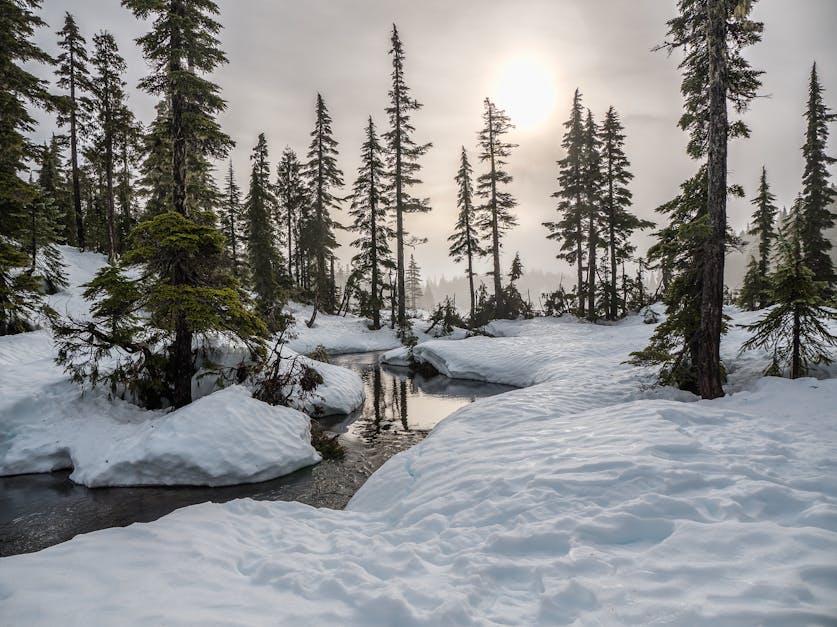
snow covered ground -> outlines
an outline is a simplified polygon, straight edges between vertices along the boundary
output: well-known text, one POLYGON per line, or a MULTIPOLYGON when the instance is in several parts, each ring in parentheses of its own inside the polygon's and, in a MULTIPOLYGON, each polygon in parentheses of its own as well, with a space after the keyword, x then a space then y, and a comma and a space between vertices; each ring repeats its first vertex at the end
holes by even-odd
MULTIPOLYGON (((118 399, 109 399, 104 389, 82 391, 52 362, 55 354, 48 330, 0 338, 0 475, 43 472, 73 467, 72 480, 91 487, 123 485, 226 485, 272 479, 316 462, 321 458, 310 445, 309 414, 350 413, 364 402, 364 386, 359 376, 352 371, 301 357, 302 362, 317 368, 324 380, 313 397, 300 401, 296 409, 273 407, 252 398, 245 388, 235 387, 213 392, 214 379, 195 380, 192 386, 196 403, 174 412, 147 411, 118 399)), ((78 286, 90 280, 106 260, 103 256, 62 247, 71 288, 49 298, 58 313, 82 316, 90 312, 78 286)), ((219 344, 215 361, 236 360, 234 348, 219 344)))
POLYGON ((682 402, 694 397, 649 386, 649 372, 622 364, 629 352, 642 347, 653 329, 634 318, 609 327, 562 319, 494 323, 495 338, 424 342, 415 354, 449 375, 529 387, 474 402, 445 419, 421 444, 389 460, 354 497, 346 511, 320 510, 295 503, 242 501, 187 507, 155 522, 92 533, 37 553, 0 559, 0 602, 3 618, 11 624, 137 624, 544 625, 577 624, 769 625, 835 624, 837 610, 837 380, 755 378, 765 355, 736 356, 744 333, 734 328, 723 344, 733 395, 714 401, 682 402))

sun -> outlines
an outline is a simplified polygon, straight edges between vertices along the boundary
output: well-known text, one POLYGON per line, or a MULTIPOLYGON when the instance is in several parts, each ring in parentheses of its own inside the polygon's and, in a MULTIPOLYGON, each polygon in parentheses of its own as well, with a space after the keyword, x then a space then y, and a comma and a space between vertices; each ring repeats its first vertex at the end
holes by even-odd
POLYGON ((523 130, 533 130, 543 125, 555 108, 557 96, 553 72, 547 63, 534 56, 519 56, 509 60, 503 67, 496 80, 495 86, 496 104, 508 113, 513 124, 523 130))

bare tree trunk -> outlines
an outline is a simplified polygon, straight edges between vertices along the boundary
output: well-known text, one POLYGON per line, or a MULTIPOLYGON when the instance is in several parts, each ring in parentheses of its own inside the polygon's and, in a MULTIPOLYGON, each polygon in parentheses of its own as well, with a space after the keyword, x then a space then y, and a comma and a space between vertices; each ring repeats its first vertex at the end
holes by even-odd
POLYGON ((69 61, 70 65, 70 140, 73 198, 78 243, 79 249, 83 251, 85 248, 85 237, 81 204, 80 178, 79 174, 78 159, 77 125, 76 108, 77 103, 75 93, 75 65, 74 52, 71 48, 69 61))
POLYGON ((710 83, 709 94, 708 213, 710 232, 703 248, 704 263, 701 308, 700 338, 697 365, 699 390, 702 398, 713 399, 724 395, 721 379, 720 346, 722 319, 725 234, 726 230, 727 158, 728 125, 726 99, 727 87, 726 0, 709 0, 708 42, 710 83))
POLYGON ((496 179, 495 150, 493 128, 493 106, 489 104, 489 118, 487 126, 489 130, 490 162, 491 174, 491 192, 492 232, 493 272, 495 299, 495 316, 498 317, 504 315, 504 308, 499 255, 500 255, 497 200, 496 179))
POLYGON ((597 240, 595 230, 595 223, 593 213, 595 209, 591 206, 589 210, 591 212, 588 223, 588 272, 587 295, 587 316, 590 321, 595 320, 595 297, 596 275, 597 268, 596 247, 597 240))

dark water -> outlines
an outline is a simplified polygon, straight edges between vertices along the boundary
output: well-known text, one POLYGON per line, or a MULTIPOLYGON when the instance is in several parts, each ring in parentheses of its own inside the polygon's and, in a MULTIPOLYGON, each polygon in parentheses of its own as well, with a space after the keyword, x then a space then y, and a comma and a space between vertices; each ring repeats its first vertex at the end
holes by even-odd
POLYGON ((246 497, 262 500, 294 500, 320 507, 343 508, 371 474, 393 455, 418 443, 435 424, 458 408, 479 398, 507 391, 510 387, 436 377, 408 376, 407 370, 393 369, 378 364, 379 353, 363 353, 333 357, 331 362, 358 371, 366 386, 366 400, 363 407, 351 415, 323 417, 319 421, 325 429, 338 433, 346 452, 345 458, 338 461, 330 460, 271 481, 227 487, 186 487, 88 488, 71 483, 68 471, 0 478, 0 556, 35 551, 67 540, 78 534, 103 528, 152 521, 181 507, 207 501, 220 502, 246 497))

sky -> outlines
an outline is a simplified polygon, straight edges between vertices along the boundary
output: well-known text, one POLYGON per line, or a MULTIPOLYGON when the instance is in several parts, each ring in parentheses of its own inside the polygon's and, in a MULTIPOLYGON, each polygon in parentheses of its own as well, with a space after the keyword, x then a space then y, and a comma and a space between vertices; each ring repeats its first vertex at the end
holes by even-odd
MULTIPOLYGON (((503 267, 519 251, 525 267, 570 274, 568 266, 555 259, 556 243, 547 240, 542 222, 555 219, 556 161, 565 155, 560 145, 574 90, 580 88, 584 103, 599 121, 611 104, 619 112, 627 133, 626 152, 632 164, 634 211, 643 218, 660 219, 653 209, 676 195, 680 183, 695 172, 696 164, 685 155, 686 135, 675 126, 682 110, 678 59, 651 49, 665 38, 665 21, 675 14, 675 0, 374 0, 220 0, 221 44, 230 61, 212 75, 228 104, 219 121, 236 143, 231 155, 240 183, 246 187, 250 152, 260 132, 266 133, 274 163, 288 145, 304 156, 313 124, 315 95, 321 92, 331 113, 348 195, 357 170, 366 119, 371 114, 383 132, 392 59, 388 55, 391 24, 397 23, 406 54, 405 76, 414 96, 425 106, 413 117, 416 141, 434 144, 422 160, 421 184, 413 192, 431 200, 432 212, 407 217, 407 229, 428 241, 413 251, 425 277, 451 276, 465 272, 447 256, 447 240, 456 218, 456 175, 461 145, 470 152, 476 175, 484 171, 475 154, 485 96, 507 111, 517 126, 507 137, 517 144, 507 167, 514 180, 509 189, 518 201, 518 226, 504 238, 503 267)), ((827 105, 837 111, 837 46, 833 32, 837 17, 836 0, 759 0, 752 15, 766 24, 763 41, 745 53, 755 67, 765 71, 761 93, 745 117, 752 130, 751 138, 730 145, 730 181, 742 184, 749 198, 753 198, 763 163, 779 205, 789 204, 800 190, 805 101, 811 64, 816 59, 827 105)), ((149 30, 115 0, 45 0, 40 14, 50 27, 38 30, 36 39, 48 52, 57 53, 54 31, 60 29, 65 11, 71 11, 90 44, 93 33, 106 29, 113 34, 128 65, 127 79, 131 107, 143 123, 152 120, 155 100, 135 87, 148 70, 134 39, 149 30)), ((729 221, 737 230, 745 227, 753 208, 746 199, 730 201, 729 221)), ((345 262, 352 256, 351 233, 341 233, 338 258, 345 262)), ((55 129, 53 120, 41 113, 38 137, 45 138, 55 129)), ((653 240, 648 232, 635 238, 642 255, 653 240)), ((333 217, 348 224, 344 210, 333 217)), ((46 78, 49 70, 34 68, 46 78)))

